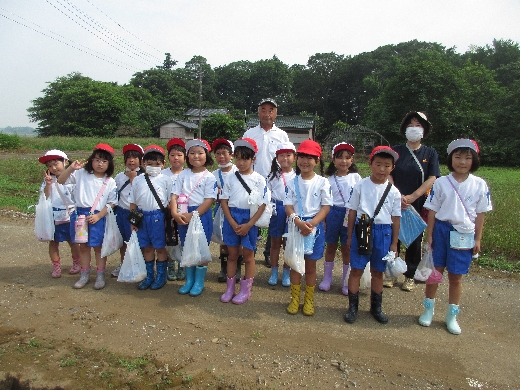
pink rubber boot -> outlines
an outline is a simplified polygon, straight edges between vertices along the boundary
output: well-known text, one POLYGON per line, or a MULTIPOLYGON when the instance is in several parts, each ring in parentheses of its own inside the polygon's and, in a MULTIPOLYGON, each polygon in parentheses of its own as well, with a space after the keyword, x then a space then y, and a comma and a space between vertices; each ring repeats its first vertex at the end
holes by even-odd
POLYGON ((234 276, 230 278, 226 278, 227 280, 227 288, 225 293, 220 297, 221 302, 226 303, 230 302, 234 295, 235 291, 235 287, 236 281, 235 276, 234 276))
POLYGON ((235 304, 242 304, 244 303, 250 298, 252 285, 253 283, 253 278, 249 278, 251 279, 241 279, 240 282, 240 290, 238 294, 231 301, 235 304))

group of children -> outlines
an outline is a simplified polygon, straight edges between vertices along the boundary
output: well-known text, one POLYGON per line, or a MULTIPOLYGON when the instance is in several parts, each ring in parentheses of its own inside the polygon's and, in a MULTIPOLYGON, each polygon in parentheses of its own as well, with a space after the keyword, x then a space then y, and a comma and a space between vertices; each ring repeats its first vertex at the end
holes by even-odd
MULTIPOLYGON (((350 301, 344 320, 352 324, 357 318, 360 280, 366 266, 370 262, 371 284, 371 313, 379 323, 389 322, 382 310, 383 276, 388 252, 397 253, 401 210, 401 193, 387 181, 399 155, 387 145, 374 148, 369 158, 370 176, 362 179, 353 160, 355 151, 353 146, 343 142, 334 146, 325 179, 321 145, 311 140, 302 141, 297 150, 290 141, 277 145, 269 176, 265 178, 253 170, 257 146, 254 140, 242 137, 234 142, 220 138, 211 144, 199 138, 188 141, 174 138, 167 143, 167 151, 157 145, 142 147, 133 143, 123 146, 125 169, 114 178, 114 149, 106 144, 98 144, 87 161, 68 162, 66 153, 52 149, 39 159, 47 168, 42 189, 52 201, 55 219, 55 238, 49 245, 54 277, 61 277, 58 243, 66 240, 71 246, 73 265, 69 272, 81 275, 73 288, 83 288, 90 280, 91 247, 95 254, 97 271, 94 289, 102 289, 105 285, 106 257, 100 257, 108 208, 116 209, 118 227, 126 243, 136 230, 146 267, 146 278, 138 285, 139 289, 160 289, 169 280, 186 280, 178 292, 196 297, 203 292, 208 263, 183 268, 179 264, 189 225, 195 210, 200 218, 208 246, 213 232, 213 215, 220 207, 223 214, 221 225, 223 244, 220 248, 221 270, 218 280, 227 284, 220 301, 243 304, 250 298, 255 272, 255 255, 258 229, 255 225, 268 205, 272 204, 273 211, 269 226, 271 241, 271 274, 267 283, 274 286, 278 283, 281 248, 288 221, 294 224, 309 245, 305 253, 305 289, 302 313, 309 316, 314 314, 314 292, 317 278, 316 263, 325 253, 324 276, 318 287, 324 291, 330 290, 335 256, 339 242, 343 266, 341 291, 350 301), (364 218, 371 218, 371 254, 358 251, 358 230, 364 218), (171 217, 178 226, 179 245, 166 247, 165 218, 171 217), (75 225, 82 217, 88 225, 88 242, 74 244, 75 225), (141 224, 132 225, 128 219, 137 212, 142 213, 141 224), (219 168, 211 174, 206 168, 213 165, 212 149, 219 168), (251 211, 252 194, 256 194, 261 202, 251 211), (244 277, 240 274, 241 262, 245 264, 244 277), (166 154, 171 168, 164 168, 166 154), (315 172, 318 164, 320 175, 315 172)), ((448 167, 452 174, 436 180, 425 205, 429 210, 427 243, 433 248, 435 268, 442 273, 447 267, 450 286, 446 323, 450 333, 461 333, 456 318, 462 287, 461 276, 468 272, 472 257, 479 253, 485 212, 491 210, 489 191, 485 181, 471 174, 479 167, 478 146, 473 140, 459 139, 448 145, 448 167), (474 247, 467 249, 450 248, 450 234, 453 230, 474 236, 474 247)), ((282 285, 290 288, 291 299, 285 311, 293 315, 299 311, 302 275, 283 264, 282 285)), ((425 310, 418 322, 428 327, 432 321, 437 284, 426 286, 425 310)), ((127 248, 121 247, 121 262, 127 248)), ((112 274, 117 277, 118 267, 112 274)))

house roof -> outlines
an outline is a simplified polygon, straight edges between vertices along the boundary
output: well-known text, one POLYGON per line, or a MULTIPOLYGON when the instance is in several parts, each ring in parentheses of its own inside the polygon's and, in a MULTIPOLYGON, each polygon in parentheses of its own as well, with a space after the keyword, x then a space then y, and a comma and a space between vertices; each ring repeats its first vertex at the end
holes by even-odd
MULTIPOLYGON (((314 124, 314 117, 310 116, 277 116, 275 123, 277 127, 282 128, 307 129, 313 128, 314 124)), ((250 116, 246 124, 247 128, 256 127, 259 123, 259 118, 254 116, 250 116)))
MULTIPOLYGON (((228 114, 228 110, 224 108, 202 108, 201 111, 201 116, 203 117, 207 117, 212 114, 228 114)), ((185 115, 188 116, 193 116, 198 117, 199 115, 199 109, 197 108, 191 108, 186 111, 185 115)))
POLYGON ((156 127, 160 127, 166 124, 171 123, 175 123, 188 129, 197 129, 198 127, 198 125, 192 122, 184 121, 173 118, 172 119, 166 122, 160 124, 156 127))

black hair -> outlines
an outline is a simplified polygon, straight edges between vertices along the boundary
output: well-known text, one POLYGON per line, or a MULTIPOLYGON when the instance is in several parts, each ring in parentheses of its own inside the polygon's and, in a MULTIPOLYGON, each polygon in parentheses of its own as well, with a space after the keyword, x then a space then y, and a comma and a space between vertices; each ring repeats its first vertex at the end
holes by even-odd
POLYGON ((272 181, 275 177, 279 177, 281 172, 281 168, 277 160, 277 156, 275 156, 272 161, 270 171, 267 177, 268 179, 268 181, 272 181))
POLYGON ((224 149, 229 152, 230 155, 233 155, 233 151, 231 147, 228 145, 224 144, 220 144, 213 150, 215 154, 218 150, 223 149, 224 149))
POLYGON ((143 161, 158 161, 163 163, 164 165, 165 161, 165 158, 163 154, 159 152, 155 151, 151 151, 151 152, 146 153, 143 158, 143 161))
MULTIPOLYGON (((320 172, 321 176, 324 176, 324 163, 322 158, 316 156, 303 153, 296 153, 296 159, 299 157, 313 158, 318 165, 319 162, 320 168, 320 172)), ((295 169, 296 175, 300 175, 301 171, 297 163, 295 169)))
MULTIPOLYGON (((206 148, 202 147, 204 149, 206 157, 206 161, 204 165, 205 167, 212 166, 214 163, 214 161, 210 153, 206 148)), ((188 167, 188 168, 192 169, 193 167, 194 166, 190 163, 189 158, 186 158, 186 163, 188 167)), ((189 155, 189 150, 188 153, 189 155)), ((199 146, 198 144, 197 146, 199 146)))
POLYGON ((447 168, 448 168, 450 172, 454 172, 454 169, 452 163, 452 157, 454 153, 459 152, 463 154, 470 152, 472 156, 472 164, 470 169, 469 172, 472 173, 478 170, 480 166, 480 159, 478 155, 472 148, 466 147, 460 147, 455 149, 448 155, 447 160, 447 168))
POLYGON ((112 154, 102 149, 97 149, 93 151, 90 157, 89 157, 85 166, 85 170, 89 173, 92 174, 94 171, 92 164, 92 160, 95 158, 103 159, 108 161, 108 166, 106 172, 105 170, 105 175, 110 177, 114 174, 115 166, 112 154))
POLYGON ((248 160, 249 159, 253 159, 255 156, 255 152, 251 149, 249 147, 243 146, 237 146, 235 149, 235 158, 244 159, 248 160))
POLYGON ((392 164, 395 165, 394 157, 389 153, 385 152, 380 152, 376 154, 375 154, 370 161, 370 164, 373 161, 376 156, 387 159, 391 159, 392 160, 392 164))
POLYGON ((185 157, 186 155, 186 149, 180 145, 176 144, 175 144, 171 146, 168 151, 168 155, 170 154, 172 150, 174 150, 183 153, 185 157))
POLYGON ((125 152, 124 157, 124 163, 126 164, 127 159, 130 158, 138 158, 139 160, 139 167, 142 163, 142 158, 143 160, 142 154, 137 151, 133 150, 128 150, 130 151, 125 152))
MULTIPOLYGON (((333 159, 340 157, 342 152, 346 152, 348 153, 350 157, 354 157, 350 151, 346 150, 340 150, 334 154, 332 160, 329 164, 325 172, 327 176, 331 176, 333 175, 337 172, 337 168, 334 163, 333 159)), ((352 163, 348 170, 347 174, 354 173, 358 173, 358 169, 354 162, 352 162, 352 163)))

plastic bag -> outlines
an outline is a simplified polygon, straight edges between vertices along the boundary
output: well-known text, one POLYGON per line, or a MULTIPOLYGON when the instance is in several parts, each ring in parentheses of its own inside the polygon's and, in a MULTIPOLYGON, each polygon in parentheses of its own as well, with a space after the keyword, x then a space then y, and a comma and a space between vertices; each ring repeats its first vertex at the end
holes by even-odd
POLYGON ((388 278, 396 278, 407 271, 407 267, 406 262, 399 257, 396 258, 392 260, 387 260, 387 262, 385 272, 385 276, 388 278))
POLYGON ((371 277, 370 266, 370 262, 367 263, 367 264, 360 280, 360 288, 363 289, 370 289, 371 287, 371 277))
POLYGON ((422 233, 423 233, 427 226, 427 225, 419 214, 412 205, 407 208, 408 209, 402 210, 399 234, 399 240, 407 247, 422 233))
POLYGON ((203 264, 212 260, 204 229, 198 212, 194 211, 190 222, 188 228, 186 236, 180 264, 183 267, 197 266, 203 264))
POLYGON ((434 269, 433 259, 432 252, 430 245, 426 243, 425 251, 421 260, 417 267, 416 271, 414 275, 414 279, 416 280, 425 282, 430 276, 434 269))
POLYGON ((211 241, 216 243, 220 245, 224 245, 222 230, 223 223, 225 217, 223 213, 222 207, 218 207, 218 209, 215 214, 213 221, 213 229, 211 239, 211 241))
POLYGON ((146 276, 146 270, 145 261, 140 248, 136 231, 132 231, 131 237, 127 243, 127 246, 123 262, 121 266, 117 281, 122 282, 141 282, 146 276))
POLYGON ((105 226, 105 230, 101 250, 101 257, 109 256, 119 250, 123 244, 123 238, 120 232, 117 224, 116 217, 111 206, 107 207, 108 212, 106 216, 105 226))
POLYGON ((39 241, 50 241, 54 240, 55 224, 54 226, 53 212, 51 200, 46 198, 45 193, 41 190, 39 201, 35 208, 36 215, 35 216, 34 234, 39 241))
MULTIPOLYGON (((263 197, 257 189, 253 189, 249 195, 248 199, 248 203, 250 206, 250 217, 253 217, 256 213, 261 205, 264 204, 263 197)), ((266 206, 259 219, 256 221, 255 226, 262 228, 269 227, 271 217, 273 213, 273 204, 269 201, 266 206)), ((268 201, 271 196, 267 195, 268 201)))
POLYGON ((284 259, 285 263, 289 265, 289 267, 302 275, 306 274, 305 273, 304 246, 303 237, 294 223, 294 217, 288 221, 288 227, 287 240, 286 245, 284 251, 284 259))

